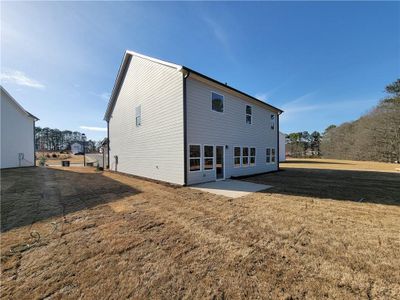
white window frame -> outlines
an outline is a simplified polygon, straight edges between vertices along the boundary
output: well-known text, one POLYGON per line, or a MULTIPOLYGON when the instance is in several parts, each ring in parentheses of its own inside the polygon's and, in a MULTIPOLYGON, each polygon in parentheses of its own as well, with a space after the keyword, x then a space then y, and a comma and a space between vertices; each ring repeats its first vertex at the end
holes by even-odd
POLYGON ((140 127, 141 125, 141 105, 139 105, 135 107, 135 123, 136 127, 140 127))
POLYGON ((271 130, 275 130, 276 120, 275 122, 276 118, 275 114, 271 114, 270 117, 270 128, 271 130))
POLYGON ((223 114, 225 110, 225 99, 224 95, 220 94, 219 92, 211 91, 210 90, 211 94, 211 111, 214 111, 212 112, 223 114), (216 94, 222 97, 222 112, 217 111, 213 109, 213 94, 216 94))
POLYGON ((215 147, 214 145, 204 144, 203 146, 202 164, 204 172, 205 171, 213 171, 215 168, 215 147), (205 160, 208 159, 212 159, 213 163, 212 164, 212 168, 210 169, 206 169, 205 166, 205 160), (206 156, 205 146, 206 147, 212 147, 213 155, 214 156, 210 157, 206 156))
POLYGON ((202 170, 202 145, 200 144, 189 144, 188 151, 188 166, 189 172, 193 173, 197 172, 201 172, 202 170), (192 146, 199 146, 200 150, 200 156, 198 157, 191 157, 190 154, 190 147, 192 146), (191 170, 190 165, 190 161, 193 159, 199 159, 200 162, 199 166, 199 170, 191 170))
POLYGON ((242 147, 240 146, 234 146, 233 149, 233 164, 234 168, 240 168, 242 165, 242 147), (235 148, 239 148, 239 156, 236 156, 235 153, 235 148), (235 159, 238 158, 239 158, 239 165, 236 165, 235 163, 235 159))
POLYGON ((252 120, 252 116, 253 108, 251 105, 246 104, 245 109, 245 115, 246 115, 245 119, 246 125, 251 125, 253 124, 252 120), (250 107, 251 112, 249 115, 247 112, 247 107, 250 107), (250 123, 247 123, 247 117, 250 116, 250 123))
POLYGON ((249 147, 249 166, 256 166, 256 161, 257 151, 256 147, 249 147), (251 149, 254 149, 254 156, 251 155, 251 149), (251 162, 251 158, 254 157, 254 161, 253 165, 251 162))
POLYGON ((271 148, 268 148, 267 146, 266 151, 266 156, 265 163, 267 164, 271 164, 271 148), (267 161, 267 158, 269 158, 269 161, 267 161), (269 149, 269 153, 268 155, 268 151, 269 149))
POLYGON ((242 162, 241 160, 242 166, 243 167, 248 167, 250 164, 249 165, 250 161, 249 162, 250 154, 250 147, 246 146, 243 146, 242 149, 242 153, 241 151, 242 157, 242 162), (244 149, 247 148, 248 150, 248 155, 245 156, 244 153, 244 149), (243 158, 244 158, 247 157, 247 164, 244 164, 243 162, 243 158))
POLYGON ((273 146, 271 149, 271 164, 275 164, 276 162, 276 150, 273 146))

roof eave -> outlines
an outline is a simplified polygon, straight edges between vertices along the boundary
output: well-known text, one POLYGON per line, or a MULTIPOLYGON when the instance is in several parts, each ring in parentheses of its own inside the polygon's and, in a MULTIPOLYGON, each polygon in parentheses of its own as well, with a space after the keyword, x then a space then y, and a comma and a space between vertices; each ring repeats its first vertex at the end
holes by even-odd
POLYGON ((221 86, 229 89, 244 96, 256 101, 262 105, 267 106, 267 107, 272 109, 278 113, 278 114, 282 114, 284 111, 276 107, 256 98, 250 95, 239 90, 214 79, 201 73, 189 68, 185 66, 182 66, 182 69, 186 70, 186 71, 197 75, 205 79, 215 83, 221 86))

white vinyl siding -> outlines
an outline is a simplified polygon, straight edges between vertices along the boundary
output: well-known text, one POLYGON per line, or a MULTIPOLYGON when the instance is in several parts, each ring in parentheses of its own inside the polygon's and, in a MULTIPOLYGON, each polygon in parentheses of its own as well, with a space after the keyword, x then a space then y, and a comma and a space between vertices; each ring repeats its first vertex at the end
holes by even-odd
POLYGON ((135 121, 136 127, 139 127, 141 124, 141 106, 137 106, 135 110, 136 118, 135 116, 135 121))
MULTIPOLYGON (((191 75, 187 80, 187 144, 213 145, 215 146, 220 145, 225 147, 225 177, 240 176, 277 170, 277 164, 266 164, 264 154, 266 148, 277 147, 277 134, 276 130, 270 130, 265 121, 266 119, 270 119, 271 114, 277 115, 264 106, 211 83, 191 75), (223 96, 223 113, 217 113, 210 109, 210 94, 213 92, 223 96), (249 149, 248 162, 248 167, 239 166, 234 161, 242 163, 242 157, 235 155, 235 147, 246 147, 249 149), (247 105, 251 106, 251 126, 244 121, 247 105), (251 148, 255 148, 254 165, 250 166, 251 156, 251 148)), ((188 172, 188 184, 192 184, 216 180, 215 171, 208 171, 202 170, 199 172, 188 172)))
POLYGON ((184 184, 183 105, 183 74, 176 69, 140 57, 133 55, 109 122, 110 152, 110 169, 130 174, 178 184, 184 184), (140 126, 137 126, 138 108, 140 108, 140 126), (115 160, 114 156, 118 156, 118 166, 115 160))
POLYGON ((1 159, 0 168, 10 168, 19 167, 34 166, 34 119, 21 110, 7 94, 1 91, 1 159))

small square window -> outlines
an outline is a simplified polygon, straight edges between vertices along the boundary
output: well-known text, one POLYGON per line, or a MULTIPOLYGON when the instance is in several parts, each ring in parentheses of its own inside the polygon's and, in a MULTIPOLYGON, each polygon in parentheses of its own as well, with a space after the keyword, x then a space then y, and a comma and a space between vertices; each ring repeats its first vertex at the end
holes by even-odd
POLYGON ((240 162, 240 157, 235 157, 234 160, 234 166, 236 167, 240 167, 241 163, 240 162))
POLYGON ((249 156, 249 148, 247 147, 243 147, 243 156, 249 156))
POLYGON ((234 147, 234 156, 240 156, 241 154, 241 152, 240 149, 241 151, 240 147, 234 147))
POLYGON ((224 98, 223 96, 216 93, 212 92, 212 110, 218 112, 223 112, 224 110, 224 98))
POLYGON ((200 159, 190 159, 190 171, 199 171, 200 169, 200 159))
POLYGON ((198 157, 202 156, 200 154, 200 145, 190 145, 190 155, 191 159, 193 157, 198 157))

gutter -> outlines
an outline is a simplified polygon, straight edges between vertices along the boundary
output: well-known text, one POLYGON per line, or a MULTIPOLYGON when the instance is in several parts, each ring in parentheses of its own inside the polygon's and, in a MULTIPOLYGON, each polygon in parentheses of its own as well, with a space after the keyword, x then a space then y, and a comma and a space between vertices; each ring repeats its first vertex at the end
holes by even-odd
MULTIPOLYGON (((107 121, 107 165, 109 170, 110 166, 110 148, 109 144, 110 146, 109 131, 109 121, 107 121)), ((103 164, 103 169, 105 169, 105 167, 103 164)))
POLYGON ((186 80, 189 76, 191 72, 186 70, 186 72, 182 71, 183 77, 183 122, 184 152, 184 186, 187 186, 188 182, 187 178, 188 176, 188 162, 187 135, 187 93, 186 80))

